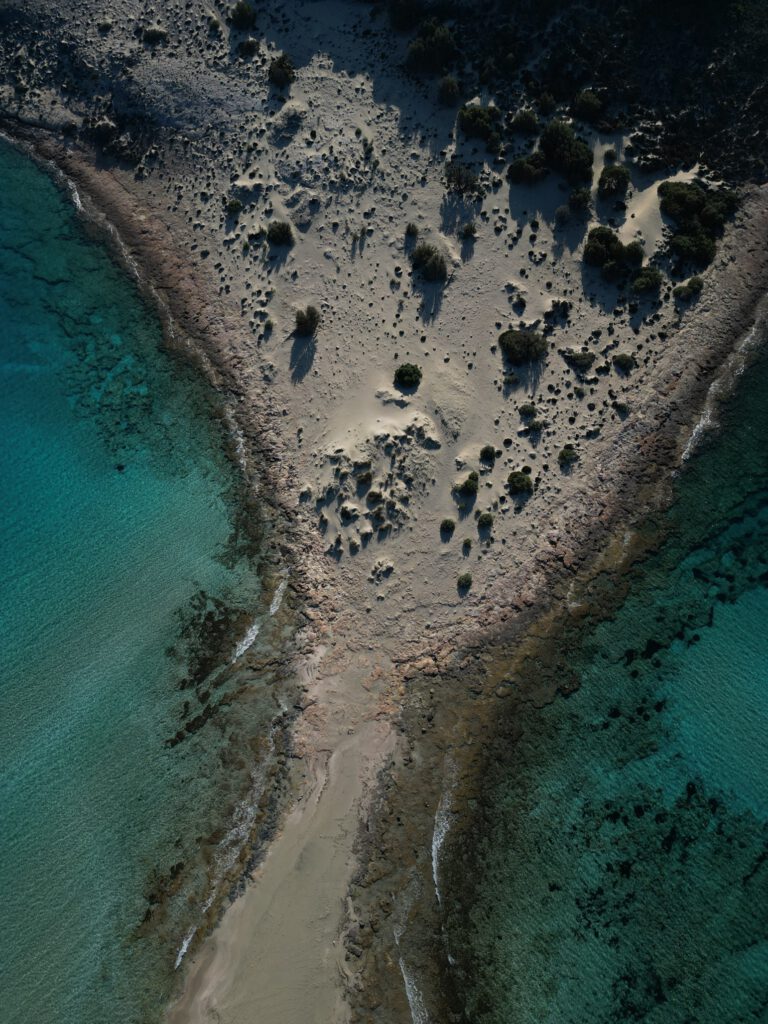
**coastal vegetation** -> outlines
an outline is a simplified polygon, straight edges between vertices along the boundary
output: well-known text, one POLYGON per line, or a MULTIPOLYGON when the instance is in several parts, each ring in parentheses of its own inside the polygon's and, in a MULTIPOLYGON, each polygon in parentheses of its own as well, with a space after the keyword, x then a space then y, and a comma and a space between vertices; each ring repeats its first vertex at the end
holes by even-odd
POLYGON ((530 474, 521 470, 511 471, 508 476, 507 483, 510 493, 514 496, 523 496, 531 494, 533 489, 533 485, 530 474))
POLYGON ((528 329, 509 329, 501 334, 498 340, 499 346, 506 361, 512 365, 520 365, 540 361, 546 356, 548 349, 547 341, 540 332, 528 329))
POLYGON ((738 203, 736 194, 728 188, 708 189, 697 182, 682 182, 670 181, 659 184, 658 191, 662 212, 673 221, 674 226, 669 242, 670 251, 683 261, 705 266, 713 261, 716 251, 716 241, 722 234, 726 221, 736 210, 738 203))
POLYGON ((295 68, 291 59, 287 54, 283 53, 273 59, 270 63, 268 73, 269 82, 279 88, 285 88, 291 84, 296 78, 295 68))
POLYGON ((269 226, 267 232, 267 241, 271 246, 280 247, 286 247, 293 244, 293 232, 290 224, 285 221, 272 221, 269 226))
POLYGON ((422 379, 422 371, 420 367, 412 363, 404 363, 397 367, 394 376, 394 384, 398 387, 405 389, 414 389, 418 387, 422 379))
POLYGON ((321 319, 320 314, 316 307, 309 305, 303 310, 297 310, 295 317, 295 330, 297 335, 302 336, 312 336, 316 331, 321 319))
POLYGON ((630 175, 626 166, 617 164, 604 167, 600 175, 598 183, 598 193, 601 198, 606 198, 625 195, 630 183, 630 175))
POLYGON ((413 250, 410 257, 413 268, 426 282, 440 282, 447 280, 447 265, 445 257, 435 245, 427 242, 421 242, 413 250))
POLYGON ((463 106, 459 111, 457 121, 459 127, 467 137, 483 139, 490 151, 498 151, 501 141, 500 129, 502 120, 500 110, 494 106, 482 106, 473 104, 463 106))

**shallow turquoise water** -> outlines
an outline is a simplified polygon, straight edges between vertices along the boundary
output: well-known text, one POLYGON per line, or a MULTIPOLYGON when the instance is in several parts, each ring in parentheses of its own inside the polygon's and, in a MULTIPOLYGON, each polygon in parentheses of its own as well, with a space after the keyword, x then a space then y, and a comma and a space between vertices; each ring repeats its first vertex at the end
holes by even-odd
MULTIPOLYGON (((0 1016, 6 1024, 136 1024, 158 1018, 177 949, 207 895, 209 865, 200 860, 207 836, 225 822, 243 792, 250 767, 232 754, 234 732, 243 726, 232 707, 222 706, 203 727, 172 747, 168 742, 198 711, 214 703, 206 676, 218 661, 230 661, 236 641, 259 609, 260 578, 235 517, 239 483, 223 451, 225 440, 201 383, 161 349, 161 330, 129 279, 100 245, 86 237, 71 202, 45 174, 19 153, 0 142, 0 489, 3 497, 0 524, 0 748, 2 752, 0 860, 0 1016)), ((252 678, 247 720, 253 754, 278 710, 274 697, 252 678)), ((222 694, 244 679, 222 677, 222 694)))
POLYGON ((768 1021, 768 447, 768 354, 764 353, 742 377, 736 395, 721 415, 721 433, 706 440, 677 482, 677 499, 667 518, 668 538, 637 572, 630 593, 615 617, 587 634, 569 656, 582 681, 578 692, 539 711, 521 711, 517 723, 523 733, 490 770, 486 803, 477 817, 478 830, 455 878, 448 934, 466 1021, 490 1024, 571 1024, 646 1021, 655 1024, 710 1024, 768 1021))

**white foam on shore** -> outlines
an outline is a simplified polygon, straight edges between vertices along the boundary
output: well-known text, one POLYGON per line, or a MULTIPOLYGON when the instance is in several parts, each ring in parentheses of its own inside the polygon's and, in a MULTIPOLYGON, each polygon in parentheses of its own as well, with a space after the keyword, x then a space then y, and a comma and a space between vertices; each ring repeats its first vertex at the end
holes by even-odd
POLYGON ((260 631, 260 622, 257 620, 250 626, 242 640, 237 645, 230 663, 233 663, 246 653, 255 641, 260 631))
POLYGON ((274 616, 280 608, 287 586, 288 582, 287 578, 284 578, 277 587, 275 594, 271 603, 269 612, 270 616, 274 616))
POLYGON ((193 926, 185 937, 178 951, 174 966, 174 970, 178 970, 188 950, 197 928, 193 926))
POLYGON ((417 985, 413 976, 407 967, 402 957, 399 957, 399 964, 404 983, 405 990, 408 1001, 411 1016, 412 1024, 429 1024, 429 1016, 426 1009, 422 995, 417 985))
POLYGON ((446 760, 446 785, 442 792, 440 800, 435 815, 431 847, 432 861, 432 872, 436 895, 439 903, 441 903, 441 895, 439 883, 439 860, 441 851, 450 828, 452 800, 457 780, 457 769, 454 761, 449 756, 446 760))

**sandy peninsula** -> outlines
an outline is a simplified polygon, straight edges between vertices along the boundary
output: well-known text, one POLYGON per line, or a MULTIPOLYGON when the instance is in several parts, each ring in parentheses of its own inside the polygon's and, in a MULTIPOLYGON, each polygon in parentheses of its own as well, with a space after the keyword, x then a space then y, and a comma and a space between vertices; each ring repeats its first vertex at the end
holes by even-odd
MULTIPOLYGON (((292 740, 291 792, 276 836, 236 899, 213 928, 203 919, 179 971, 179 996, 166 1014, 170 1024, 301 1024, 360 1019, 407 1019, 414 1007, 392 949, 392 919, 359 942, 363 898, 350 896, 351 884, 394 889, 426 869, 442 781, 435 751, 421 756, 418 737, 429 733, 443 675, 484 664, 480 686, 493 696, 502 684, 511 640, 545 619, 576 579, 583 584, 607 552, 617 562, 617 536, 664 496, 724 361, 748 330, 768 282, 768 193, 748 188, 693 303, 679 303, 666 276, 657 295, 638 294, 608 281, 582 259, 588 230, 612 223, 624 246, 638 241, 646 265, 663 247, 668 224, 659 209, 659 182, 693 180, 700 168, 642 169, 627 156, 628 136, 579 127, 594 155, 588 213, 565 218, 571 187, 556 173, 534 186, 508 183, 505 162, 456 128, 456 108, 439 103, 434 87, 403 73, 404 41, 365 5, 339 0, 262 4, 251 30, 235 31, 224 6, 200 2, 102 5, 82 0, 58 15, 57 34, 70 48, 69 79, 60 74, 53 37, 6 36, 5 77, 0 93, 4 128, 56 163, 117 229, 128 251, 226 399, 253 475, 285 527, 283 556, 302 616, 294 667, 303 694, 292 740), (390 841, 377 857, 382 791, 390 808, 410 784, 409 813, 423 818, 399 852, 390 841), (541 334, 546 356, 532 364, 508 366, 499 339, 509 329, 541 334), (622 207, 597 196, 599 173, 612 161, 627 164, 631 181, 622 207), (412 264, 413 251, 422 242, 434 246, 446 265, 445 280, 429 281, 412 264), (445 169, 454 157, 477 173, 476 188, 452 190, 445 169), (282 85, 270 80, 270 67, 289 53, 296 77, 282 85), (422 371, 418 388, 395 386, 395 370, 407 363, 422 371), (320 314, 316 332, 296 332, 296 314, 312 305, 320 314), (267 232, 276 221, 290 226, 290 245, 270 244, 267 232), (372 1010, 365 989, 380 987, 372 1010)), ((441 733, 447 745, 472 723, 452 721, 441 733)), ((464 97, 487 107, 488 94, 464 97)))

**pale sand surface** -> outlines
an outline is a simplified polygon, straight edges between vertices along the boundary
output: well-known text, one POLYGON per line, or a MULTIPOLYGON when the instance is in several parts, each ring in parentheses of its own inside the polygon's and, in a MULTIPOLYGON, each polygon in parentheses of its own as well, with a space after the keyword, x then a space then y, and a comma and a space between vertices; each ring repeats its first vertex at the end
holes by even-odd
MULTIPOLYGON (((676 405, 676 388, 716 370, 707 343, 710 326, 720 348, 735 341, 765 270, 766 194, 753 192, 710 271, 699 304, 681 318, 672 301, 635 311, 580 258, 589 221, 557 229, 553 217, 568 191, 555 175, 535 189, 510 187, 479 144, 455 137, 454 112, 437 106, 433 86, 410 82, 396 69, 405 45, 362 5, 335 0, 286 4, 271 0, 260 8, 256 32, 260 52, 250 61, 232 61, 228 39, 208 33, 209 5, 158 3, 156 16, 169 30, 169 44, 149 51, 134 35, 145 8, 135 0, 110 4, 111 31, 98 33, 99 4, 78 0, 63 13, 68 30, 94 59, 130 60, 130 84, 165 125, 158 152, 146 151, 139 176, 117 165, 95 171, 89 151, 46 150, 113 216, 130 250, 206 358, 243 443, 247 465, 267 461, 269 495, 293 523, 292 552, 306 620, 298 638, 306 696, 296 730, 293 781, 297 799, 243 897, 235 901, 209 939, 192 946, 183 994, 168 1015, 173 1024, 301 1024, 347 1019, 342 986, 349 968, 340 940, 354 863, 353 844, 378 772, 398 752, 394 722, 415 670, 434 673, 459 645, 477 641, 537 602, 552 564, 577 568, 590 522, 610 520, 614 477, 668 416, 679 426, 682 447, 695 411, 676 405), (506 387, 497 337, 508 326, 536 325, 560 298, 571 303, 568 321, 556 321, 548 362, 513 388, 506 387), (409 220, 444 250, 451 270, 447 287, 423 286, 411 277, 404 231, 409 220), (444 161, 456 152, 484 165, 485 197, 470 201, 445 192, 444 161), (283 49, 293 56, 299 72, 285 103, 266 83, 268 60, 283 49), (291 220, 296 244, 273 259, 258 232, 277 217, 291 220), (323 314, 314 344, 292 336, 295 310, 309 302, 323 314), (605 372, 577 378, 558 350, 587 346, 605 372), (529 465, 538 491, 525 505, 509 499, 506 475, 529 465), (405 360, 420 364, 425 376, 415 395, 393 389, 393 368, 405 360), (452 489, 474 469, 481 482, 474 508, 460 509, 452 489), (380 518, 355 480, 366 464, 384 499, 380 518), (546 424, 538 439, 527 432, 518 407, 530 401, 546 424), (561 473, 556 454, 569 442, 576 444, 581 460, 572 473, 561 473), (634 354, 638 367, 625 378, 610 363, 617 352, 634 354), (238 219, 226 218, 223 201, 234 194, 245 204, 238 219), (479 536, 476 513, 493 513, 492 539, 479 536), (457 234, 467 220, 475 220, 478 239, 468 246, 457 234), (466 598, 457 593, 457 576, 469 569, 474 583, 466 598), (439 525, 446 516, 457 520, 453 540, 443 542, 439 525), (498 451, 493 468, 478 461, 485 443, 498 451)), ((611 217, 625 242, 641 233, 649 257, 662 238, 655 186, 662 176, 635 175, 626 212, 596 208, 602 223, 611 217)), ((48 125, 86 111, 44 83, 21 99, 10 90, 1 97, 3 108, 48 125)), ((611 144, 621 153, 621 139, 595 139, 595 169, 611 144)))

